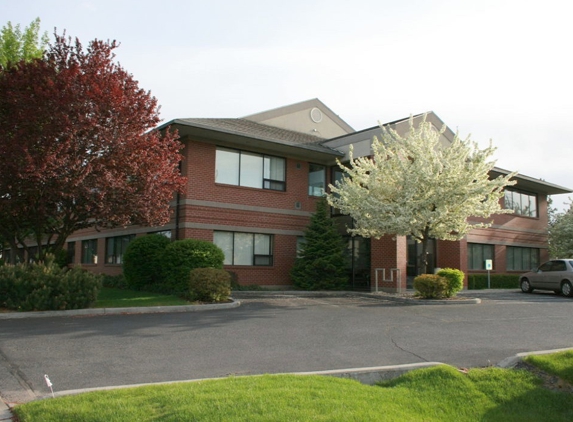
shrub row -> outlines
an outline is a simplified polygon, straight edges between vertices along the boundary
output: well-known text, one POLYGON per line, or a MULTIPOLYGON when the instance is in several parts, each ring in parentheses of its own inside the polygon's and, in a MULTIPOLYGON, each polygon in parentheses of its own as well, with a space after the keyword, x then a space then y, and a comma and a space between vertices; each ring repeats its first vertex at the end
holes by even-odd
POLYGON ((153 234, 134 239, 129 245, 124 256, 123 270, 127 287, 136 290, 146 290, 155 292, 175 294, 192 300, 209 301, 216 301, 225 300, 230 296, 231 276, 223 270, 224 254, 220 248, 210 242, 193 239, 185 239, 173 242, 163 236, 153 234), (199 272, 194 277, 192 283, 192 272, 196 269, 209 269, 209 271, 199 272))
POLYGON ((89 307, 96 299, 101 286, 101 277, 77 267, 72 269, 62 268, 54 261, 54 257, 48 257, 45 262, 24 263, 13 265, 7 264, 0 267, 0 306, 15 310, 28 311, 60 310, 77 309, 89 307))
MULTIPOLYGON (((519 288, 519 275, 515 274, 490 274, 490 284, 491 288, 496 289, 506 289, 519 288)), ((468 289, 473 290, 484 289, 488 288, 488 274, 473 274, 468 276, 468 289)))

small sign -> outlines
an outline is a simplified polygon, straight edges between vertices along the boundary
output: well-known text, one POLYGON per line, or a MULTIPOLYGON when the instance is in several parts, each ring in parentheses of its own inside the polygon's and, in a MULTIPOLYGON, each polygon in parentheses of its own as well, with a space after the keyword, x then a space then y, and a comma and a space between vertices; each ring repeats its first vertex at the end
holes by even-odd
POLYGON ((489 271, 493 269, 493 261, 491 259, 487 259, 486 261, 485 259, 485 269, 489 271))

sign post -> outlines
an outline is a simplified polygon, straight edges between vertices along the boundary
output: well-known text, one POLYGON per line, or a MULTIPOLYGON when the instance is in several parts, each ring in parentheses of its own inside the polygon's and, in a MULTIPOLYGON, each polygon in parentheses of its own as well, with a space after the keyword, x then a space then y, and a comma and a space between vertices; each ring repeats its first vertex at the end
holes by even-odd
POLYGON ((491 287, 490 276, 490 272, 493 268, 493 260, 489 259, 485 260, 485 268, 488 272, 488 289, 492 288, 491 287))

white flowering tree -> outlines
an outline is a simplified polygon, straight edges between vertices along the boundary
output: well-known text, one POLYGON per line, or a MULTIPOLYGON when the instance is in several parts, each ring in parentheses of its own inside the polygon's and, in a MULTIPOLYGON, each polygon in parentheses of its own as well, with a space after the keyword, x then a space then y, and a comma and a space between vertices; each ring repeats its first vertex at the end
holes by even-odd
POLYGON ((326 196, 329 204, 353 218, 355 227, 347 229, 351 234, 377 238, 387 235, 409 235, 422 244, 421 261, 423 273, 427 271, 427 249, 429 239, 460 240, 473 228, 490 226, 491 222, 468 222, 470 216, 488 218, 493 214, 514 212, 501 208, 499 201, 503 194, 503 188, 516 182, 510 180, 516 173, 490 179, 489 174, 496 162, 491 158, 495 150, 491 145, 483 150, 478 149, 477 144, 468 138, 462 141, 457 134, 451 144, 445 145, 440 141, 445 129, 437 130, 424 116, 416 126, 411 116, 409 132, 401 137, 395 130, 382 126, 382 136, 380 141, 375 137, 372 144, 372 156, 354 158, 350 148, 350 163, 348 167, 338 163, 345 176, 334 185, 330 185, 330 193, 326 196))

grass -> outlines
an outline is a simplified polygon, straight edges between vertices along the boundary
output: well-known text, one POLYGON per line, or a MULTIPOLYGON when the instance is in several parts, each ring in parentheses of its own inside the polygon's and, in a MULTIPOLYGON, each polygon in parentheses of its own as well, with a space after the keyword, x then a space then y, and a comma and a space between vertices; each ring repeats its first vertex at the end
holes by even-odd
POLYGON ((273 375, 243 377, 95 392, 27 403, 14 409, 21 422, 42 421, 239 421, 406 421, 538 421, 542 420, 561 421, 573 421, 573 401, 570 394, 550 391, 541 387, 541 381, 526 370, 506 370, 497 368, 473 369, 466 374, 446 365, 410 372, 396 379, 377 386, 368 386, 352 380, 320 376, 273 375))
POLYGON ((133 307, 165 306, 184 305, 191 304, 185 300, 173 295, 167 295, 141 291, 136 291, 105 287, 101 289, 96 302, 93 307, 98 308, 133 307))
POLYGON ((523 359, 527 362, 534 365, 548 373, 555 375, 573 385, 573 351, 565 351, 557 353, 542 355, 531 355, 523 359))

